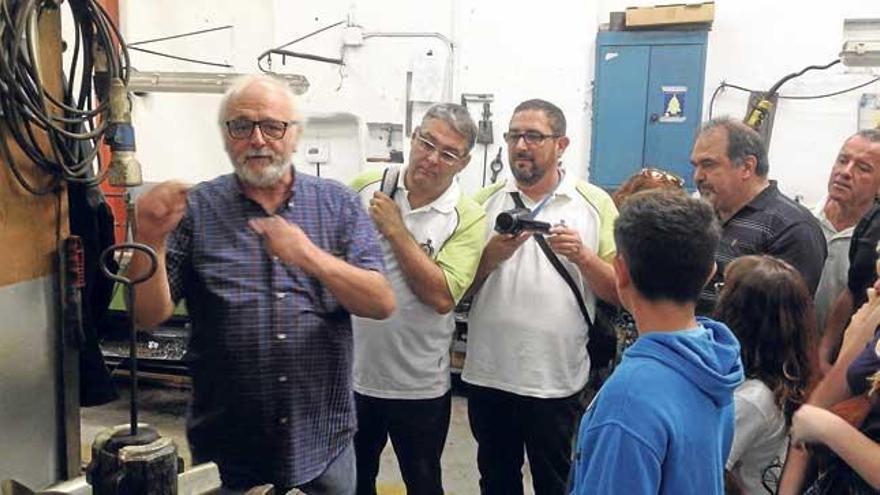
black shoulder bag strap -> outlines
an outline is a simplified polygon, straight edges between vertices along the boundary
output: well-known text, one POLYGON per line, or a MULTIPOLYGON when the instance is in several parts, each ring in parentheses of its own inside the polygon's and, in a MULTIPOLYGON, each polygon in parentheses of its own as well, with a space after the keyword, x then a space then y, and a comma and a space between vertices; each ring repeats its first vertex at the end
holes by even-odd
MULTIPOLYGON (((587 324, 588 330, 588 336, 592 336, 593 330, 593 322, 590 317, 582 295, 570 273, 565 268, 559 259, 549 246, 543 234, 534 232, 533 236, 547 258, 567 284, 572 291, 576 299, 579 308, 587 324)), ((509 194, 518 208, 526 208, 518 192, 514 191, 509 194)))

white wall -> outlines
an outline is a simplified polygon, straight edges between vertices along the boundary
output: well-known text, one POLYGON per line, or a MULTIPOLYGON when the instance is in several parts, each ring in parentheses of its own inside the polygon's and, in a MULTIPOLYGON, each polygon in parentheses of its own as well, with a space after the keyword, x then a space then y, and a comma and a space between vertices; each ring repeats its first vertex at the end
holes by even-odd
MULTIPOLYGON (((453 41, 452 99, 457 102, 461 93, 494 93, 492 108, 496 144, 490 145, 489 160, 494 156, 515 104, 527 98, 540 97, 557 103, 566 112, 572 144, 564 160, 569 170, 585 176, 590 152, 591 89, 597 25, 607 22, 609 12, 631 5, 656 4, 656 0, 602 0, 598 2, 551 0, 527 6, 500 0, 437 0, 429 3, 398 0, 325 0, 317 3, 276 0, 237 2, 154 0, 150 2, 122 1, 123 32, 130 41, 233 23, 234 29, 185 40, 157 43, 145 48, 233 64, 235 72, 254 72, 259 52, 350 16, 367 32, 438 32, 453 41)), ((755 0, 717 0, 715 22, 709 39, 704 116, 711 93, 721 80, 764 91, 785 74, 835 59, 841 44, 844 17, 880 17, 880 3, 875 0, 843 0, 817 3, 809 8, 793 0, 770 2, 755 0)), ((306 75, 311 85, 301 102, 308 113, 349 112, 368 122, 404 123, 406 71, 425 74, 425 67, 438 72, 440 80, 428 79, 426 90, 441 94, 449 90, 445 72, 449 53, 443 41, 433 38, 396 39, 370 38, 362 46, 343 49, 341 26, 294 45, 288 49, 332 57, 344 56, 345 68, 292 58, 283 67, 276 57, 274 70, 306 75)), ((229 171, 215 122, 217 96, 151 94, 137 101, 135 110, 140 154, 148 181, 177 176, 194 181, 229 171)), ((788 193, 803 195, 808 203, 816 201, 823 193, 828 170, 843 138, 855 130, 858 98, 865 91, 880 93, 880 84, 827 100, 783 101, 778 105, 770 154, 772 175, 788 193)), ((847 74, 842 66, 824 72, 812 73, 784 85, 781 94, 817 94, 850 86, 869 79, 866 74, 847 74)), ((134 65, 141 70, 220 70, 133 53, 134 65)), ((727 89, 716 100, 714 115, 743 116, 747 95, 727 89)), ((483 149, 478 145, 470 166, 461 176, 466 189, 472 192, 481 185, 483 149)), ((358 168, 348 163, 323 168, 321 173, 345 179, 358 168)), ((471 105, 473 115, 479 117, 480 105, 471 105)), ((416 106, 415 122, 425 106, 416 106)))
MULTIPOLYGON (((495 141, 489 148, 489 161, 495 155, 514 106, 526 98, 541 97, 557 103, 566 112, 572 144, 564 159, 569 169, 585 176, 589 149, 589 92, 592 69, 592 47, 596 28, 594 6, 588 2, 554 1, 549 8, 518 8, 503 0, 443 0, 432 2, 414 2, 399 0, 328 0, 308 3, 262 0, 248 2, 246 8, 235 2, 155 0, 151 2, 121 1, 123 33, 130 42, 233 23, 234 29, 182 40, 149 44, 146 48, 194 58, 232 63, 234 72, 255 72, 258 53, 351 15, 365 32, 438 33, 454 41, 451 101, 458 101, 462 92, 495 94, 495 101, 492 105, 495 141)), ((273 70, 306 75, 311 89, 300 99, 307 114, 346 111, 358 115, 365 122, 404 123, 406 71, 421 73, 429 50, 445 79, 449 52, 443 40, 429 37, 410 39, 369 38, 359 47, 348 47, 344 52, 345 68, 297 59, 273 60, 273 70)), ((152 94, 137 99, 134 110, 140 155, 146 181, 175 177, 195 182, 229 170, 215 123, 217 96, 152 94)), ((336 58, 341 54, 342 34, 341 26, 294 45, 288 49, 336 58)), ((134 66, 140 70, 224 71, 133 52, 134 66)), ((483 149, 479 146, 461 180, 469 192, 482 185, 483 149)), ((448 99, 449 79, 436 83, 441 99, 448 99)), ((427 105, 416 105, 413 126, 427 105)), ((322 169, 322 174, 334 176, 333 165, 322 169)), ((482 107, 473 103, 471 110, 477 117, 482 107)))
MULTIPOLYGON (((703 116, 707 116, 710 96, 721 81, 753 89, 766 91, 786 74, 799 71, 809 65, 823 65, 837 58, 842 44, 843 18, 880 18, 880 3, 875 0, 843 0, 809 3, 787 0, 770 2, 759 0, 717 0, 714 26, 709 36, 703 116)), ((859 96, 866 92, 880 93, 880 82, 863 89, 831 98, 815 100, 781 100, 777 106, 770 148, 770 175, 779 181, 780 187, 790 195, 803 195, 806 204, 813 205, 824 195, 828 173, 843 140, 857 129, 857 112, 859 96)), ((872 78, 865 74, 848 74, 845 67, 838 65, 825 71, 812 71, 785 84, 780 90, 781 95, 809 95, 827 93, 857 85, 872 78)), ((714 116, 728 115, 738 118, 745 116, 748 94, 727 88, 715 99, 714 116)), ((611 10, 622 10, 631 5, 650 5, 658 2, 635 0, 603 0, 597 14, 604 21, 611 10)))

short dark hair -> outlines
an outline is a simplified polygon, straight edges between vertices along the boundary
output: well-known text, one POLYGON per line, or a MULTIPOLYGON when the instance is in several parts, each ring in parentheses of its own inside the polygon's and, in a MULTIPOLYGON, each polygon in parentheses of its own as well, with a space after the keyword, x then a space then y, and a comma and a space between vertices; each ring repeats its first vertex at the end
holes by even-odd
POLYGON ((726 130, 728 139, 727 156, 735 166, 741 166, 745 157, 754 156, 757 163, 755 169, 756 176, 765 177, 769 174, 769 164, 767 148, 763 138, 757 131, 736 120, 726 117, 720 117, 704 123, 699 131, 699 135, 720 128, 726 130))
POLYGON ((642 296, 652 301, 669 300, 681 303, 696 302, 702 289, 713 269, 715 252, 720 238, 720 228, 713 209, 706 202, 687 196, 684 192, 667 189, 656 189, 640 192, 630 197, 623 205, 615 224, 614 233, 618 251, 625 261, 634 286, 642 296))
POLYGON ((514 115, 522 111, 537 110, 541 111, 547 116, 553 134, 560 136, 564 136, 566 132, 566 119, 561 109, 552 103, 541 99, 531 99, 521 102, 514 110, 514 115))
POLYGON ((458 133, 462 135, 466 140, 468 153, 472 149, 475 143, 477 131, 476 126, 466 107, 453 103, 439 103, 430 107, 424 115, 422 121, 422 127, 430 120, 439 120, 447 124, 458 133))
POLYGON ((858 131, 854 136, 861 137, 869 141, 874 142, 880 142, 880 127, 874 129, 863 129, 858 131))
POLYGON ((787 262, 768 255, 739 257, 727 266, 724 287, 721 291, 715 317, 729 326, 740 342, 742 361, 746 377, 760 380, 773 392, 777 406, 783 411, 786 422, 790 424, 793 413, 806 399, 813 371, 812 352, 816 338, 813 299, 801 274, 787 262))

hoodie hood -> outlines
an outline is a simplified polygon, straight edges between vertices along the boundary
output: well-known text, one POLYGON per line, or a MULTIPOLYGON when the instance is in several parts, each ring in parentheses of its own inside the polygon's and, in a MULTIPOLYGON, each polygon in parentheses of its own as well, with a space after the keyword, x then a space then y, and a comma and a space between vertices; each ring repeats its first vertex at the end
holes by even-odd
POLYGON ((740 357, 740 345, 731 331, 725 324, 708 318, 698 317, 699 328, 675 332, 656 332, 640 335, 636 342, 625 352, 628 357, 653 359, 678 372, 692 383, 718 405, 723 406, 731 402, 733 390, 743 381, 744 375, 740 357))

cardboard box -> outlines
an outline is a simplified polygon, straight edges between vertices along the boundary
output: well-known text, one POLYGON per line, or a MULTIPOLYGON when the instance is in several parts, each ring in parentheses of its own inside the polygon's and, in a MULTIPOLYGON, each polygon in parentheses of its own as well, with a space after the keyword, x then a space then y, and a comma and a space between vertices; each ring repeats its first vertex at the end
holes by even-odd
POLYGON ((649 7, 630 7, 626 9, 626 27, 634 27, 662 26, 694 24, 710 24, 714 18, 714 1, 696 4, 687 4, 665 5, 649 7))

